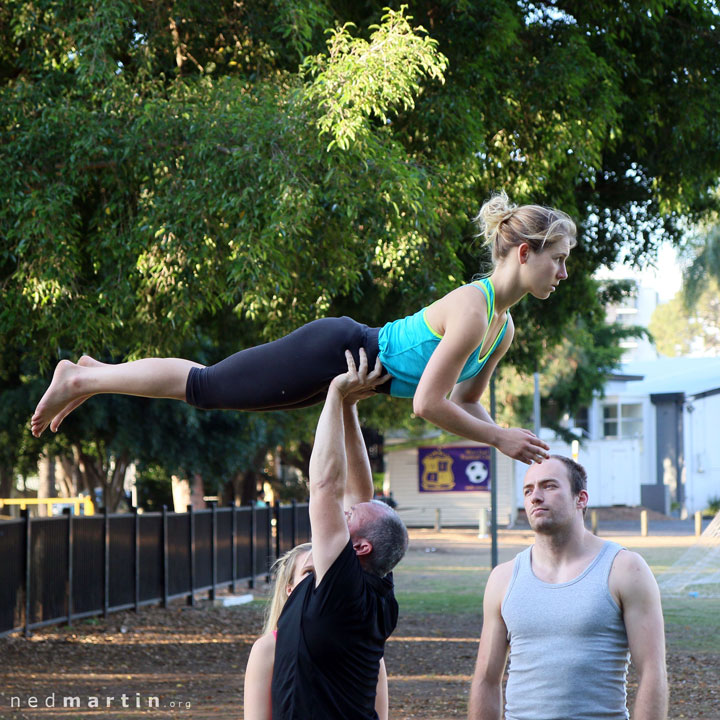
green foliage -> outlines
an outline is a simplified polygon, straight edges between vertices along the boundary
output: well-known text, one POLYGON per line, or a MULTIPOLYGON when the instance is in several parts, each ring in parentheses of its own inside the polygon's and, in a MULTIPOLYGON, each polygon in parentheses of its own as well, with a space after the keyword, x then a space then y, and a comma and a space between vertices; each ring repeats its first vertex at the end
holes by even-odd
POLYGON ((720 512, 720 496, 716 496, 708 499, 708 503, 707 506, 706 511, 713 516, 720 512))
MULTIPOLYGON (((340 30, 333 38, 345 48, 322 67, 317 59, 311 83, 279 70, 270 81, 206 74, 172 82, 162 76, 118 67, 109 49, 117 40, 117 22, 103 20, 100 28, 113 28, 100 44, 97 27, 79 19, 68 26, 65 52, 76 57, 65 73, 42 74, 38 83, 21 76, 3 86, 0 126, 10 129, 10 143, 0 159, 0 169, 13 178, 0 211, 8 263, 7 302, 0 317, 0 330, 9 338, 22 335, 22 342, 77 352, 103 346, 115 353, 133 350, 139 355, 175 353, 183 342, 195 340, 201 316, 229 306, 247 318, 260 320, 264 333, 271 337, 327 312, 332 297, 350 291, 363 268, 381 265, 389 282, 397 281, 417 259, 429 221, 420 210, 426 199, 423 170, 408 165, 401 148, 389 133, 382 130, 349 148, 349 138, 341 127, 333 130, 346 151, 328 152, 315 124, 330 128, 319 93, 339 82, 338 71, 361 43, 340 30), (89 53, 104 58, 103 63, 84 65, 89 53), (51 91, 58 81, 63 85, 61 93, 51 91), (72 50, 87 41, 88 51, 72 50)), ((438 77, 444 63, 430 40, 422 38, 417 49, 408 39, 416 36, 401 14, 391 14, 359 59, 363 64, 382 66, 394 77, 392 88, 385 87, 385 76, 369 75, 361 88, 375 112, 390 110, 392 97, 406 107, 419 87, 420 71, 438 77), (419 66, 404 74, 400 71, 417 52, 419 66)), ((348 97, 342 118, 351 127, 366 122, 367 108, 348 97)))
POLYGON ((709 285, 714 282, 715 288, 720 282, 720 225, 716 214, 706 223, 700 224, 688 239, 683 249, 688 266, 684 274, 683 283, 683 299, 686 311, 691 311, 698 305, 700 299, 707 290, 709 285))
POLYGON ((373 31, 369 41, 352 38, 348 31, 354 24, 349 23, 333 32, 328 43, 328 53, 306 58, 302 69, 312 80, 305 96, 309 104, 318 106, 322 114, 317 123, 321 133, 333 135, 328 150, 336 146, 346 151, 356 141, 366 139, 372 130, 367 120, 374 117, 385 123, 389 122, 388 113, 395 108, 406 111, 415 108, 415 97, 421 89, 420 82, 425 76, 441 81, 448 60, 437 52, 437 42, 425 34, 424 28, 412 28, 403 13, 405 6, 398 13, 390 10, 383 16, 381 25, 370 25, 369 29, 373 31))
POLYGON ((649 326, 649 330, 660 354, 670 357, 674 357, 699 352, 707 354, 718 354, 720 350, 720 284, 711 276, 704 280, 701 290, 693 291, 692 305, 688 306, 689 300, 684 289, 668 302, 658 306, 653 313, 649 326))
MULTIPOLYGON (((4 351, 0 363, 4 407, 14 408, 0 420, 3 462, 31 464, 44 444, 30 439, 24 425, 56 359, 86 353, 117 358, 171 353, 210 362, 239 348, 277 337, 309 319, 341 311, 374 325, 412 311, 473 275, 482 261, 469 220, 490 192, 504 187, 515 201, 558 205, 576 217, 582 234, 569 262, 570 278, 547 304, 527 300, 512 311, 518 333, 505 365, 530 374, 544 359, 571 367, 554 401, 559 411, 600 385, 619 335, 600 329, 602 298, 590 278, 597 266, 627 256, 641 263, 661 238, 678 239, 686 218, 697 221, 716 208, 720 142, 715 3, 707 1, 657 0, 640 13, 628 3, 575 1, 551 6, 505 0, 413 2, 412 15, 372 2, 359 4, 326 0, 275 0, 269 3, 125 0, 99 4, 83 0, 13 0, 0 5, 0 331, 4 351), (571 360, 560 361, 562 342, 571 360)), ((111 413, 154 414, 92 400, 73 440, 42 438, 58 451, 84 447, 108 473, 119 452, 192 468, 202 464, 176 441, 192 428, 212 462, 241 467, 250 451, 232 443, 210 445, 210 424, 220 439, 239 433, 257 448, 311 435, 312 412, 287 421, 199 419, 193 410, 166 410, 136 432, 113 419, 111 413)), ((380 428, 409 418, 409 404, 378 399, 361 411, 380 428)), ((217 464, 204 472, 226 472, 217 464)))
POLYGON ((146 511, 153 512, 161 511, 164 505, 169 509, 173 509, 173 501, 171 483, 171 477, 163 466, 150 466, 142 469, 136 478, 137 496, 138 507, 146 511))

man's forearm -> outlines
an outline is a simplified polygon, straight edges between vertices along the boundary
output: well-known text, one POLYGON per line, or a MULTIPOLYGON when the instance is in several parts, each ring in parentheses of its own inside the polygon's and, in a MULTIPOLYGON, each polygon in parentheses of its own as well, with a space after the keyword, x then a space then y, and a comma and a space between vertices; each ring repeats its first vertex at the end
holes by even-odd
POLYGON ((374 493, 372 473, 366 448, 362 435, 358 416, 356 403, 345 401, 343 405, 343 416, 345 435, 345 447, 347 459, 347 481, 345 493, 347 501, 351 504, 368 501, 372 499, 374 493))
POLYGON ((645 670, 640 677, 632 716, 633 720, 666 720, 668 712, 668 691, 666 674, 664 668, 657 668, 651 672, 645 670))
POLYGON ((501 720, 502 696, 502 687, 498 684, 492 684, 475 679, 473 679, 470 695, 468 714, 468 720, 501 720))
POLYGON ((309 465, 310 491, 312 497, 313 489, 322 487, 326 490, 330 484, 336 488, 336 493, 340 498, 344 494, 346 479, 346 461, 343 424, 343 400, 341 394, 331 385, 317 426, 314 444, 309 465))

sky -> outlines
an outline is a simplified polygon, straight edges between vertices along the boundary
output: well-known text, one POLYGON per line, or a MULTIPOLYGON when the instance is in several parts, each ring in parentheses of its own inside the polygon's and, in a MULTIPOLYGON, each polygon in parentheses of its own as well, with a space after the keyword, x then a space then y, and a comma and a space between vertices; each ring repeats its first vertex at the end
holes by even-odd
POLYGON ((672 299, 682 287, 682 272, 675 247, 668 243, 661 246, 657 256, 656 267, 647 266, 641 270, 632 267, 619 264, 610 269, 604 268, 596 273, 596 277, 603 279, 611 278, 615 279, 632 277, 639 280, 641 285, 651 287, 657 291, 659 302, 664 303, 672 299))

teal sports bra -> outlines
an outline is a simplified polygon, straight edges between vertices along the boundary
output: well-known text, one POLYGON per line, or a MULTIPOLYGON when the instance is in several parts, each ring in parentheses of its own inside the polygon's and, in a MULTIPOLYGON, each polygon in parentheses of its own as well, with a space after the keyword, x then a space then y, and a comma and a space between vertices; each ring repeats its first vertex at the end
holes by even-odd
MULTIPOLYGON (((385 370, 392 376, 390 394, 396 397, 413 397, 422 374, 432 354, 443 337, 431 328, 426 319, 427 307, 414 314, 386 324, 380 330, 378 339, 379 347, 379 357, 385 370)), ((480 353, 485 342, 494 313, 495 291, 489 277, 468 284, 484 293, 488 314, 488 325, 481 343, 469 356, 458 378, 458 383, 473 377, 480 372, 505 335, 510 316, 507 312, 505 323, 488 351, 481 358, 480 353)))

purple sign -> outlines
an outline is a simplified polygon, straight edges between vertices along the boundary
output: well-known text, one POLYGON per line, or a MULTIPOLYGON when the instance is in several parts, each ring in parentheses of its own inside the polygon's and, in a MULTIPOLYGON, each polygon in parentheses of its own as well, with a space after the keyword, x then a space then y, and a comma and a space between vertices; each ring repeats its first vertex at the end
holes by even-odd
POLYGON ((419 492, 443 492, 490 491, 490 448, 485 446, 474 446, 470 447, 418 447, 419 492))

